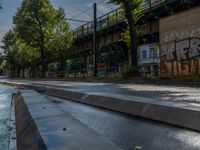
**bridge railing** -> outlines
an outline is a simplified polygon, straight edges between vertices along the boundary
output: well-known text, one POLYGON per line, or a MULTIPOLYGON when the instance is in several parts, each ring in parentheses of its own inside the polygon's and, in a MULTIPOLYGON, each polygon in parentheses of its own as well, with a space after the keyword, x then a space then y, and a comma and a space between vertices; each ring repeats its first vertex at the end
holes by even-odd
POLYGON ((93 22, 89 22, 85 24, 78 28, 73 31, 73 39, 77 37, 79 37, 92 32, 93 30, 93 22))
POLYGON ((143 7, 144 10, 147 10, 153 7, 158 6, 168 0, 144 0, 143 7))
MULTIPOLYGON (((118 8, 98 18, 97 19, 97 30, 99 31, 110 26, 114 24, 116 24, 125 20, 124 10, 122 8, 118 8)), ((81 37, 85 35, 89 34, 93 32, 93 21, 91 21, 73 30, 73 38, 81 37)), ((144 0, 143 7, 144 11, 153 8, 151 7, 155 7, 159 5, 160 5, 166 1, 168 0, 144 0)))
POLYGON ((125 17, 123 9, 119 8, 117 9, 116 9, 102 16, 97 19, 97 30, 101 30, 110 26, 114 24, 116 24, 122 21, 124 21, 125 17))
MULTIPOLYGON (((117 23, 124 20, 125 19, 123 11, 121 8, 117 8, 119 9, 116 9, 98 18, 97 19, 97 30, 99 31, 103 29, 103 28, 107 28, 109 26, 117 23)), ((73 37, 74 39, 78 37, 86 35, 93 32, 93 22, 91 22, 93 21, 89 22, 79 27, 73 31, 73 37)))

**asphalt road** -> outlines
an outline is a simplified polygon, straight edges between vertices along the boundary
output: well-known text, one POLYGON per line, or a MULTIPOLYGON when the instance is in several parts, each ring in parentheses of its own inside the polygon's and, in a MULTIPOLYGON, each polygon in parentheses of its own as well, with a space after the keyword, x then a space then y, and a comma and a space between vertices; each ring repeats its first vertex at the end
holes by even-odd
POLYGON ((101 82, 103 83, 97 82, 83 82, 79 81, 79 82, 57 81, 42 81, 20 80, 8 80, 9 81, 27 83, 37 84, 56 87, 59 88, 72 91, 81 92, 98 95, 107 96, 123 97, 125 98, 132 99, 134 95, 136 97, 140 97, 148 99, 149 98, 164 101, 171 101, 187 103, 199 103, 200 105, 200 87, 196 87, 178 86, 160 85, 132 83, 107 83, 101 82))
POLYGON ((91 106, 57 98, 48 96, 47 97, 62 109, 88 126, 94 130, 106 139, 109 140, 125 150, 133 150, 137 149, 148 150, 200 150, 200 133, 198 132, 180 128, 169 125, 164 124, 127 115, 91 106))

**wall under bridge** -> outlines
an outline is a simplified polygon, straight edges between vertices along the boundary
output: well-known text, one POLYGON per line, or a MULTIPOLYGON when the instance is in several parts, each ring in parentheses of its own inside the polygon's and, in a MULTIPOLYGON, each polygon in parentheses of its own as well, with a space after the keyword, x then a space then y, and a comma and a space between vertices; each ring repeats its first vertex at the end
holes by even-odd
POLYGON ((183 76, 200 75, 200 18, 200 7, 195 8, 172 16, 161 19, 160 18, 159 25, 160 36, 161 54, 161 68, 160 72, 161 77, 168 78, 178 77, 183 76))

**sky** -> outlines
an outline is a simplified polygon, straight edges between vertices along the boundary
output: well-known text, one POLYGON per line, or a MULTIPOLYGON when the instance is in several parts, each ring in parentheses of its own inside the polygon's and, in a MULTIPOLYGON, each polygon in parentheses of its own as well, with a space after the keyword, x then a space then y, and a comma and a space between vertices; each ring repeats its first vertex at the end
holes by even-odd
MULTIPOLYGON (((93 8, 92 10, 93 3, 97 2, 97 15, 100 16, 118 7, 119 6, 117 6, 110 4, 107 3, 107 0, 51 0, 53 6, 56 8, 62 7, 65 10, 66 18, 72 19, 71 18, 79 20, 90 21, 92 20, 93 12, 93 8)), ((2 44, 1 42, 2 38, 7 31, 13 27, 12 20, 12 19, 16 12, 18 7, 20 7, 22 0, 0 0, 0 4, 3 8, 4 9, 0 9, 0 47, 2 44)), ((75 28, 85 23, 70 21, 69 22, 72 28, 75 28)))

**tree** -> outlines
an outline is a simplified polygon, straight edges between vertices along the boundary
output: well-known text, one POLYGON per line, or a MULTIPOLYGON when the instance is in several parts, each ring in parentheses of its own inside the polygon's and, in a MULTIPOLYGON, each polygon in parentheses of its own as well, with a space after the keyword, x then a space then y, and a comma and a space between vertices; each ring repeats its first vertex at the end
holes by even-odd
POLYGON ((15 73, 17 69, 18 75, 19 75, 21 68, 22 70, 22 75, 24 78, 24 72, 25 68, 28 68, 32 66, 40 56, 39 51, 36 49, 31 47, 25 43, 24 43, 19 39, 17 37, 16 31, 14 30, 9 30, 4 36, 2 40, 2 43, 5 44, 1 47, 5 50, 4 51, 6 58, 6 66, 13 71, 13 76, 17 76, 16 75, 15 73))
POLYGON ((4 60, 4 56, 1 52, 0 55, 0 71, 2 69, 2 65, 4 60))
POLYGON ((2 64, 4 59, 4 57, 2 53, 0 53, 0 64, 2 64))
MULTIPOLYGON (((16 60, 16 62, 22 71, 22 77, 26 76, 25 75, 25 70, 26 68, 30 68, 32 72, 33 68, 34 69, 36 62, 40 56, 40 54, 38 50, 38 49, 30 47, 30 46, 25 43, 24 43, 18 39, 15 44, 14 46, 16 51, 17 51, 16 56, 15 54, 16 60)), ((33 74, 32 76, 34 76, 33 74)))
POLYGON ((9 30, 4 36, 2 40, 3 46, 0 48, 4 49, 4 51, 6 59, 6 66, 11 70, 12 74, 11 76, 16 76, 16 74, 15 74, 18 67, 16 61, 16 57, 17 59, 16 54, 17 52, 14 46, 17 39, 14 30, 9 30))
POLYGON ((110 0, 111 3, 117 4, 121 6, 124 9, 125 17, 127 21, 128 27, 128 33, 130 38, 129 47, 129 64, 135 66, 137 65, 137 42, 137 29, 136 25, 141 15, 142 6, 143 2, 143 0, 110 0))
POLYGON ((64 69, 64 58, 63 56, 68 52, 69 52, 71 46, 72 40, 72 31, 69 24, 66 19, 65 16, 64 10, 61 7, 57 12, 56 16, 54 29, 52 30, 51 39, 50 37, 51 41, 47 44, 50 44, 48 45, 51 54, 58 54, 60 58, 60 64, 59 71, 63 71, 64 69))
POLYGON ((56 9, 54 9, 49 0, 23 0, 21 7, 18 10, 16 14, 13 19, 13 22, 15 26, 16 31, 18 32, 18 36, 22 41, 23 42, 32 47, 40 50, 41 57, 42 71, 42 76, 45 77, 46 68, 45 59, 45 53, 48 48, 47 46, 49 41, 51 40, 50 37, 51 31, 54 27, 56 18, 56 9))

